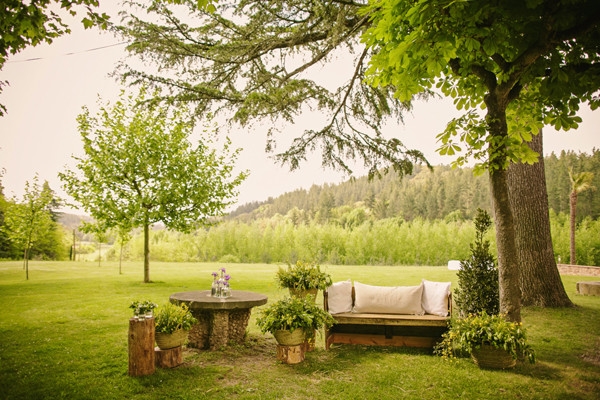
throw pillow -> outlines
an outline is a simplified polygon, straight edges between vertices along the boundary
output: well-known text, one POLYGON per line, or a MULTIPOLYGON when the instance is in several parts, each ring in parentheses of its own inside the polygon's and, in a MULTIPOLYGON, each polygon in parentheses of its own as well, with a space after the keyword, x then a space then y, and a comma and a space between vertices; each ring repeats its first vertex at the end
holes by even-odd
POLYGON ((422 306, 425 313, 445 317, 448 315, 448 295, 450 291, 451 282, 434 282, 423 279, 422 282, 423 287, 422 306))
POLYGON ((330 314, 335 314, 348 312, 352 312, 352 282, 349 278, 347 281, 342 281, 334 283, 327 289, 328 297, 328 310, 330 314))

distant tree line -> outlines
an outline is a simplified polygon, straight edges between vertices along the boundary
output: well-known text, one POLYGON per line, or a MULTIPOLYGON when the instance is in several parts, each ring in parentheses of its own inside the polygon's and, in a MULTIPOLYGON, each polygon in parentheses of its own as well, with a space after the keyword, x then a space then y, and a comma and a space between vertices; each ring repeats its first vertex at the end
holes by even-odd
MULTIPOLYGON (((373 219, 363 208, 351 209, 344 206, 331 211, 333 216, 329 223, 309 222, 295 222, 294 211, 287 214, 245 222, 230 220, 208 229, 186 234, 164 230, 153 231, 151 238, 153 250, 151 254, 151 261, 182 262, 195 262, 294 263, 298 260, 310 260, 325 263, 348 265, 446 265, 449 260, 461 260, 468 256, 470 243, 475 239, 475 227, 473 221, 448 218, 444 220, 426 220, 418 217, 411 221, 398 218, 373 219)), ((588 217, 577 226, 577 254, 581 265, 600 265, 600 219, 594 220, 588 217)), ((551 212, 550 217, 555 257, 567 262, 569 254, 569 214, 551 212)), ((143 259, 143 236, 139 231, 126 246, 122 260, 138 261, 143 259)), ((119 259, 119 247, 113 246, 107 253, 107 257, 115 261, 119 259)), ((490 249, 495 257, 495 234, 491 231, 486 234, 486 239, 490 241, 490 249)))
MULTIPOLYGON (((418 167, 413 175, 400 181, 392 173, 371 181, 364 177, 337 185, 314 186, 308 190, 301 189, 261 203, 252 203, 241 206, 217 226, 185 234, 160 229, 152 231, 151 242, 153 247, 152 260, 174 261, 293 262, 300 259, 339 264, 378 264, 441 265, 452 259, 460 259, 466 256, 475 231, 471 220, 477 208, 490 209, 486 177, 473 177, 471 170, 438 166, 432 171, 418 167)), ((550 209, 550 215, 555 257, 568 263, 569 247, 569 202, 570 184, 568 170, 594 172, 594 186, 600 188, 600 150, 594 150, 591 155, 566 152, 545 157, 550 209)), ((578 204, 577 251, 579 264, 600 266, 600 197, 596 190, 581 193, 578 204)), ((44 259, 68 259, 72 231, 77 221, 65 214, 60 220, 71 223, 67 232, 57 223, 52 234, 32 248, 30 257, 44 259)), ((143 260, 143 236, 139 230, 134 230, 132 240, 123 249, 123 260, 143 260)), ((20 250, 12 246, 4 231, 0 229, 0 257, 17 259, 23 256, 20 250)), ((0 224, 3 224, 4 209, 15 201, 0 195, 0 224)), ((119 259, 119 249, 114 245, 106 255, 113 259, 119 259)), ((89 235, 83 237, 77 231, 77 239, 95 240, 89 235)), ((495 240, 491 231, 488 236, 494 250, 495 240)), ((108 240, 109 244, 115 239, 111 233, 108 240)))
MULTIPOLYGON (((331 210, 336 207, 346 206, 353 207, 358 205, 370 210, 375 218, 401 217, 405 220, 410 221, 418 217, 429 220, 449 218, 454 219, 472 219, 478 208, 490 211, 488 178, 484 176, 473 176, 472 169, 464 168, 453 169, 448 166, 435 166, 433 170, 417 166, 414 173, 400 180, 396 174, 392 172, 379 179, 369 180, 363 177, 337 184, 313 185, 309 190, 299 189, 265 201, 250 203, 240 206, 226 218, 247 222, 257 219, 268 218, 277 214, 286 215, 291 211, 299 221, 306 222, 314 220, 322 222, 332 217, 331 210)), ((549 207, 556 213, 568 213, 571 185, 568 172, 570 167, 575 171, 588 171, 594 173, 593 186, 600 188, 600 150, 594 149, 591 154, 562 151, 558 156, 553 153, 545 158, 546 178, 548 190, 549 207)), ((587 217, 597 219, 600 215, 600 192, 591 190, 582 193, 578 200, 577 217, 579 223, 587 217)))

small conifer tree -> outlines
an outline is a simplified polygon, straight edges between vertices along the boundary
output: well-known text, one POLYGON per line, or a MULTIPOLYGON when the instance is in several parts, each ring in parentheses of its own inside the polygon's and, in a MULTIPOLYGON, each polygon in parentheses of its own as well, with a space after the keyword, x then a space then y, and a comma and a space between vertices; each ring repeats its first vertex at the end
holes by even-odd
POLYGON ((468 259, 461 261, 461 268, 458 272, 458 288, 455 292, 455 301, 462 315, 474 314, 478 314, 484 311, 490 315, 498 314, 499 310, 499 285, 497 265, 494 258, 489 249, 490 244, 489 241, 484 239, 485 234, 491 226, 492 222, 489 213, 479 208, 475 219, 476 237, 475 242, 470 245, 471 253, 468 259))

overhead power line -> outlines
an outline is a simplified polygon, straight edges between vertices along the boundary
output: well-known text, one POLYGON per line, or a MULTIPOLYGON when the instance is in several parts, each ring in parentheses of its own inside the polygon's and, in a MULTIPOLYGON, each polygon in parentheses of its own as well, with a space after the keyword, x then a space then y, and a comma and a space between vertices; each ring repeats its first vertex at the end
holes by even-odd
POLYGON ((80 54, 88 52, 91 52, 108 48, 123 45, 129 42, 122 42, 114 44, 93 48, 79 51, 75 52, 71 52, 57 55, 49 57, 38 57, 21 60, 7 61, 7 63, 19 63, 35 61, 43 60, 56 57, 68 56, 80 54))

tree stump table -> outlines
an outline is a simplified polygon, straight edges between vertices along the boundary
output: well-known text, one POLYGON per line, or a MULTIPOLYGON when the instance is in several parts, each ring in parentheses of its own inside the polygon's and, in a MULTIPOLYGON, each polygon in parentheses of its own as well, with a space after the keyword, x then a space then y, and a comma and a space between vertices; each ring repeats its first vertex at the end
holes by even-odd
POLYGON ((149 319, 139 320, 136 317, 129 320, 128 348, 129 352, 129 368, 128 372, 130 376, 141 376, 153 374, 155 371, 155 355, 154 351, 155 331, 155 319, 153 317, 149 319))
POLYGON ((205 291, 192 291, 176 293, 170 296, 170 302, 177 304, 186 304, 198 322, 190 329, 188 339, 188 346, 203 349, 215 350, 225 346, 230 342, 243 343, 249 318, 253 307, 267 304, 267 296, 257 293, 233 290, 231 297, 225 298, 212 297, 210 290, 205 291))
POLYGON ((586 281, 582 282, 578 282, 576 283, 577 293, 583 295, 600 296, 600 281, 590 281, 584 282, 586 281))

